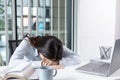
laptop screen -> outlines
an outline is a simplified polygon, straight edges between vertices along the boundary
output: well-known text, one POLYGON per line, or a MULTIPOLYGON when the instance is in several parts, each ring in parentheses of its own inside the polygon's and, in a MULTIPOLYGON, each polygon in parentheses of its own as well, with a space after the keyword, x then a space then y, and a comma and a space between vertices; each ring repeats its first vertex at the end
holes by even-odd
POLYGON ((110 68, 110 74, 114 72, 118 69, 120 68, 120 39, 117 39, 115 42, 114 48, 113 52, 112 57, 110 68))

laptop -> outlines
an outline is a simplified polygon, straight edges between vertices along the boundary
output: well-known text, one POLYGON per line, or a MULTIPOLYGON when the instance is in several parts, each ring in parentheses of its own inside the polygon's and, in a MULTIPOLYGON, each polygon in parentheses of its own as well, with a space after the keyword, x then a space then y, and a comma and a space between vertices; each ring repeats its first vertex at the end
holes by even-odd
POLYGON ((103 76, 109 76, 114 72, 120 68, 120 60, 119 62, 120 54, 120 39, 116 39, 118 40, 115 40, 115 43, 113 51, 112 58, 110 63, 106 62, 102 62, 101 60, 101 62, 96 60, 92 60, 88 63, 84 65, 77 68, 75 69, 81 72, 89 73, 103 76))

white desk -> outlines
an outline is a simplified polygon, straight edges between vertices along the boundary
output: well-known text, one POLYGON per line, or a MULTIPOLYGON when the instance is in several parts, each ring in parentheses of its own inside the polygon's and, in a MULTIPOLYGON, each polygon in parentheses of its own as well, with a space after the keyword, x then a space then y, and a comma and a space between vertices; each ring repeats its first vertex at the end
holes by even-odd
POLYGON ((55 80, 112 80, 119 79, 120 80, 120 69, 119 72, 117 72, 114 74, 108 77, 106 77, 95 75, 83 73, 73 70, 58 70, 58 74, 57 75, 54 79, 55 80))
MULTIPOLYGON (((60 69, 57 71, 57 75, 55 76, 53 80, 120 80, 120 69, 118 70, 114 73, 108 77, 101 76, 90 74, 80 72, 75 70, 75 68, 76 68, 81 65, 75 65, 77 66, 73 66, 67 67, 64 69, 60 69)), ((37 78, 37 70, 32 76, 33 80, 35 78, 37 78)), ((82 65, 84 64, 80 64, 82 65)))

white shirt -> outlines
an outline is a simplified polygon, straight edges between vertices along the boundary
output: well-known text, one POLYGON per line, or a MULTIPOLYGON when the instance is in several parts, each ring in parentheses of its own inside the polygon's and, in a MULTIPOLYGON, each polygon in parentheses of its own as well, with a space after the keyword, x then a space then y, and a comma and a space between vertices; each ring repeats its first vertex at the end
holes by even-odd
MULTIPOLYGON (((38 56, 38 52, 37 49, 32 46, 29 41, 28 38, 23 39, 22 41, 16 49, 10 59, 9 65, 13 64, 11 65, 18 63, 18 62, 31 61, 31 62, 36 61, 40 61, 41 59, 39 55, 38 56)), ((80 62, 80 56, 75 53, 71 50, 64 46, 63 47, 63 57, 61 61, 60 59, 60 64, 65 66, 79 64, 80 62)))

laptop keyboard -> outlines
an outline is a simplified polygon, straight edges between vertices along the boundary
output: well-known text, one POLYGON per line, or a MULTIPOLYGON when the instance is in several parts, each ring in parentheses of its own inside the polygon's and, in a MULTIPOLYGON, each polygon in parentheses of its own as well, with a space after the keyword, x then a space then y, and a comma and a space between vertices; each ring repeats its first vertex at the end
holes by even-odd
POLYGON ((109 65, 111 64, 108 63, 95 61, 91 61, 91 62, 77 69, 77 70, 81 70, 93 72, 102 73, 107 73, 108 71, 109 65))
MULTIPOLYGON (((89 63, 83 66, 83 67, 85 70, 95 70, 99 68, 99 67, 103 65, 102 63, 89 63)), ((82 67, 81 67, 81 68, 82 68, 82 67)))

